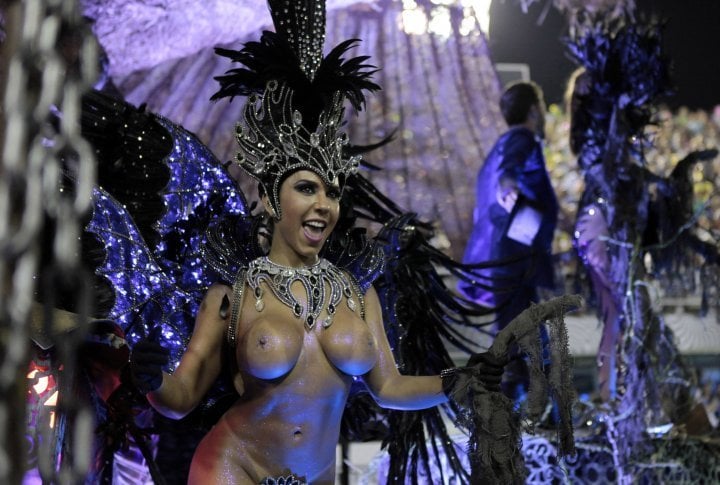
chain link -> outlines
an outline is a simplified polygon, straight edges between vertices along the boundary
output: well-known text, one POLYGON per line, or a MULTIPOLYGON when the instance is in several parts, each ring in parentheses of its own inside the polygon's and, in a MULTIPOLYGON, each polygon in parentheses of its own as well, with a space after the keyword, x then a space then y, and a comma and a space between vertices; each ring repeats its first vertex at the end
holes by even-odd
POLYGON ((91 147, 80 135, 81 96, 96 79, 97 45, 80 14, 76 0, 27 0, 3 2, 0 67, 4 109, 0 122, 0 328, 0 483, 19 483, 27 466, 25 418, 28 381, 26 375, 30 356, 33 323, 49 335, 61 333, 51 317, 41 322, 30 322, 34 300, 40 283, 50 286, 59 281, 77 297, 78 331, 62 333, 66 337, 56 339, 54 355, 63 366, 58 385, 60 396, 55 412, 57 417, 54 427, 36 431, 44 436, 38 458, 42 480, 55 483, 75 483, 83 479, 89 466, 92 420, 90 411, 72 397, 76 350, 82 340, 90 302, 91 288, 78 259, 82 219, 91 206, 92 187, 95 181, 95 162, 91 147), (48 220, 56 230, 44 236, 52 241, 48 257, 42 259, 44 231, 49 233, 48 220), (70 174, 71 190, 61 191, 63 176, 70 174))

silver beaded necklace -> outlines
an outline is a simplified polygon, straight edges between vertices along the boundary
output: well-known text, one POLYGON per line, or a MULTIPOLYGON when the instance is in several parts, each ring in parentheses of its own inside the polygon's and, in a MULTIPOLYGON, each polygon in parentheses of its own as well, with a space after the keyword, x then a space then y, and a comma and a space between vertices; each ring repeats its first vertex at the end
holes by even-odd
POLYGON ((297 268, 279 265, 271 261, 265 256, 252 261, 249 265, 246 280, 252 290, 255 297, 255 307, 258 312, 262 312, 265 306, 263 299, 263 289, 259 284, 264 281, 279 301, 288 306, 296 317, 304 319, 308 331, 313 328, 321 312, 326 309, 328 317, 321 323, 325 329, 332 324, 338 305, 344 296, 351 311, 355 311, 356 306, 352 296, 352 285, 347 275, 325 259, 321 259, 312 266, 297 268), (302 304, 292 293, 291 286, 299 280, 306 292, 306 305, 302 304), (325 290, 328 285, 329 292, 325 290))

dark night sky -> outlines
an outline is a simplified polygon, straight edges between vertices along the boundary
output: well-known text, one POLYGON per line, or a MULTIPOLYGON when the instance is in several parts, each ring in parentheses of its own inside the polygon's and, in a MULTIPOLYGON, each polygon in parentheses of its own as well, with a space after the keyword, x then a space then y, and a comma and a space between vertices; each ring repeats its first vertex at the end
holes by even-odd
MULTIPOLYGON (((638 9, 643 12, 651 11, 667 22, 664 38, 666 52, 673 65, 672 78, 676 87, 675 95, 666 101, 673 107, 684 105, 693 108, 711 109, 720 103, 720 18, 720 0, 637 0, 638 9)), ((526 15, 522 13, 518 0, 492 0, 491 17, 490 48, 495 62, 510 62, 525 63, 529 65, 531 78, 543 87, 548 103, 561 101, 567 78, 576 66, 565 57, 565 50, 560 40, 567 32, 565 19, 553 8, 541 25, 537 24, 546 1, 536 2, 526 15)))

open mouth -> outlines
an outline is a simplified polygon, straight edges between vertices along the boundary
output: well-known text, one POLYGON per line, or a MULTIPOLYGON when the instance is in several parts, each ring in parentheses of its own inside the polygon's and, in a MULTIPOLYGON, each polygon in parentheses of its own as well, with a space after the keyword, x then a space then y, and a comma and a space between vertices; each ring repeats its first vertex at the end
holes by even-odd
POLYGON ((306 221, 303 225, 304 231, 307 237, 312 241, 320 241, 327 226, 327 223, 320 221, 306 221))

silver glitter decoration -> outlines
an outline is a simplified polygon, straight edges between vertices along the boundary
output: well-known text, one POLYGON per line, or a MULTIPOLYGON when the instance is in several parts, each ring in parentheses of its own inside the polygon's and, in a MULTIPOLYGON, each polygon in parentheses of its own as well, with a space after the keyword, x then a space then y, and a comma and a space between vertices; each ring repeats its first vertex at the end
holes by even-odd
POLYGON ((303 126, 300 113, 292 108, 293 91, 284 84, 271 81, 263 95, 247 102, 243 109, 242 128, 235 130, 239 148, 237 164, 263 186, 277 215, 281 217, 279 198, 279 185, 289 173, 300 170, 314 171, 327 185, 337 185, 340 179, 358 171, 360 156, 347 157, 343 155, 343 146, 348 143, 347 134, 339 131, 344 112, 343 97, 338 94, 328 108, 321 113, 317 129, 312 133, 303 126), (270 83, 275 83, 272 90, 270 83))
POLYGON ((313 328, 321 312, 325 310, 328 316, 322 324, 325 329, 331 326, 339 303, 345 297, 349 309, 354 312, 356 307, 355 303, 352 298, 353 294, 351 281, 345 273, 325 259, 320 259, 314 266, 296 268, 279 265, 271 261, 266 257, 262 257, 251 262, 247 272, 246 281, 254 293, 256 300, 255 306, 258 313, 264 309, 263 292, 260 283, 266 283, 278 300, 290 308, 295 316, 303 319, 308 330, 313 328), (305 289, 307 302, 304 306, 293 294, 291 290, 292 285, 299 281, 305 289), (329 292, 325 289, 329 286, 329 292))

